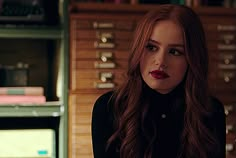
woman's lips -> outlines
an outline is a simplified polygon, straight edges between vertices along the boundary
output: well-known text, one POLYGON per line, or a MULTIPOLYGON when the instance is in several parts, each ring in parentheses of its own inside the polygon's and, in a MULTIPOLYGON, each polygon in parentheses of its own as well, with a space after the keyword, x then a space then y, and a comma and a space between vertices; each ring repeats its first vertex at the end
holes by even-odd
POLYGON ((150 72, 151 76, 157 79, 165 79, 170 77, 168 74, 163 71, 155 70, 150 72))

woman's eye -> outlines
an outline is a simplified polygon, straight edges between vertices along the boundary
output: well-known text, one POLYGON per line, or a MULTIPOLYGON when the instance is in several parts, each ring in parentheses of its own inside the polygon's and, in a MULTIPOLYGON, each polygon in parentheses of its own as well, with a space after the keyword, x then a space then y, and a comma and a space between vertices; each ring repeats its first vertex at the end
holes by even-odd
POLYGON ((182 52, 176 49, 171 49, 170 48, 169 53, 174 55, 176 56, 179 56, 183 54, 182 52))
POLYGON ((156 51, 157 49, 157 47, 151 44, 148 44, 146 47, 147 50, 152 51, 156 51))

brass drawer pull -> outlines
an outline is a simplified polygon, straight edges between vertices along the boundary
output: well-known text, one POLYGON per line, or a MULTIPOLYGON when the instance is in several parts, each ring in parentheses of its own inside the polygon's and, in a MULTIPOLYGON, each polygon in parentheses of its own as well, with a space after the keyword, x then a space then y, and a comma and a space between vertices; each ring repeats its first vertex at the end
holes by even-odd
POLYGON ((225 82, 228 83, 232 80, 227 76, 225 76, 224 79, 225 82))
POLYGON ((227 84, 228 83, 232 80, 233 77, 228 76, 224 76, 224 80, 227 84))
POLYGON ((107 83, 99 83, 95 82, 95 88, 100 89, 114 88, 115 86, 115 84, 111 82, 107 83))
POLYGON ((230 40, 230 41, 235 39, 235 35, 231 34, 223 34, 225 35, 221 35, 221 39, 226 40, 230 40))
POLYGON ((105 68, 111 68, 111 69, 116 67, 116 64, 112 62, 104 62, 100 63, 98 62, 94 62, 95 69, 96 68, 100 68, 98 69, 105 68))
POLYGON ((218 25, 217 28, 218 31, 236 31, 236 26, 234 25, 218 25))
POLYGON ((108 43, 114 40, 114 37, 112 33, 104 33, 106 32, 101 33, 97 32, 97 35, 96 35, 99 40, 103 43, 108 43))
POLYGON ((232 42, 235 38, 236 37, 232 34, 227 34, 223 35, 220 37, 223 41, 224 39, 225 44, 229 44, 232 43, 232 42))
POLYGON ((227 134, 234 131, 234 126, 231 124, 227 124, 226 127, 226 134, 227 134))
POLYGON ((103 61, 103 62, 107 62, 109 60, 113 60, 113 52, 98 52, 97 55, 97 57, 103 61))
POLYGON ((226 144, 226 150, 227 152, 231 152, 234 151, 234 147, 235 149, 234 144, 226 144))
POLYGON ((115 44, 111 42, 107 43, 106 41, 106 43, 102 42, 96 42, 98 41, 94 42, 94 47, 97 48, 115 48, 115 44))
POLYGON ((97 38, 102 40, 103 39, 114 39, 114 37, 113 33, 107 32, 96 32, 96 34, 97 38))
POLYGON ((103 82, 111 81, 113 78, 113 74, 110 72, 100 72, 99 75, 100 80, 103 82))
POLYGON ((94 22, 93 24, 93 28, 96 29, 110 29, 114 28, 114 24, 110 22, 94 22))
POLYGON ((233 113, 234 109, 233 105, 226 105, 224 106, 225 114, 227 117, 232 111, 233 113))
POLYGON ((235 55, 231 54, 220 54, 219 57, 219 59, 224 61, 224 64, 230 64, 232 61, 233 60, 235 59, 235 55))
POLYGON ((226 64, 230 64, 230 59, 224 59, 224 63, 226 64))
POLYGON ((235 77, 235 73, 233 72, 221 72, 220 74, 219 72, 219 77, 224 79, 225 82, 228 83, 235 77))

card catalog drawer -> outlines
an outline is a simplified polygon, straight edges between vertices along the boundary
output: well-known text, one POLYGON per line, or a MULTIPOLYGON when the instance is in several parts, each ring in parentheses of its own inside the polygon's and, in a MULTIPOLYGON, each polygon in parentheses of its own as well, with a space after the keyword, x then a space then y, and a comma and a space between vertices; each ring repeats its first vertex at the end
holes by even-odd
POLYGON ((131 40, 133 36, 133 32, 128 31, 116 30, 106 31, 108 30, 77 30, 73 33, 76 34, 72 37, 76 38, 73 40, 78 40, 82 39, 89 40, 87 39, 94 40, 101 40, 105 39, 116 40, 131 40))
POLYGON ((77 40, 73 43, 77 46, 74 47, 81 49, 93 50, 94 49, 110 49, 115 50, 113 49, 118 50, 129 50, 130 46, 130 41, 126 40, 128 41, 120 40, 116 40, 112 41, 104 42, 97 40, 77 40))
POLYGON ((127 68, 128 64, 128 62, 124 60, 117 60, 113 62, 113 61, 104 62, 100 61, 96 61, 92 60, 94 61, 89 60, 85 61, 86 60, 78 60, 80 61, 76 61, 75 66, 73 69, 100 69, 98 70, 103 69, 119 69, 123 70, 127 68))
POLYGON ((93 17, 87 17, 86 19, 82 18, 79 18, 73 15, 70 16, 71 20, 71 29, 75 30, 84 29, 89 29, 102 30, 106 29, 107 30, 126 30, 130 31, 134 30, 136 25, 136 21, 132 19, 131 18, 126 20, 121 19, 119 19, 123 17, 118 17, 112 16, 112 20, 111 18, 106 18, 107 16, 106 17, 97 15, 98 16, 97 18, 93 17), (101 18, 102 17, 104 18, 101 18))
POLYGON ((117 60, 115 59, 122 60, 128 60, 129 52, 130 51, 122 50, 91 50, 76 48, 72 53, 73 55, 72 60, 85 59, 89 60, 93 59, 105 61, 112 60, 117 60))

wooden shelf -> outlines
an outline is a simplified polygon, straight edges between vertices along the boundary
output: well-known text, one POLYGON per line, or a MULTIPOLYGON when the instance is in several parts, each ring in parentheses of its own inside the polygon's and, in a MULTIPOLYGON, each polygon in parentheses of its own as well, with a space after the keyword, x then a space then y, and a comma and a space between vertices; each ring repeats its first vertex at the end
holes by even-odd
POLYGON ((40 27, 21 26, 16 26, 12 25, 14 26, 0 26, 0 38, 18 38, 41 39, 61 39, 63 36, 63 32, 61 28, 57 27, 44 27, 38 26, 40 27))
POLYGON ((44 104, 36 105, 32 105, 26 104, 28 105, 20 104, 14 104, 0 105, 0 117, 58 117, 64 114, 64 106, 59 102, 47 102, 44 104))

